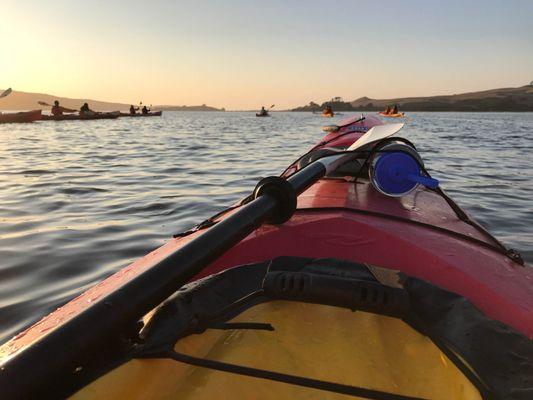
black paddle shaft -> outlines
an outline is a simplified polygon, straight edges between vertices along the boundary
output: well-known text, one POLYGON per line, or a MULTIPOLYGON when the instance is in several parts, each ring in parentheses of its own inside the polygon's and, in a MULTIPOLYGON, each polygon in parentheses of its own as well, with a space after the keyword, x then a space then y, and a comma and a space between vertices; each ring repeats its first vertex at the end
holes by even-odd
POLYGON ((186 244, 162 259, 157 259, 142 272, 112 292, 103 296, 78 314, 48 331, 31 344, 20 350, 11 358, 0 364, 0 386, 3 399, 18 398, 30 398, 59 380, 70 379, 75 380, 74 373, 83 357, 100 350, 135 325, 137 321, 190 280, 207 266, 265 222, 279 220, 276 210, 282 210, 289 219, 296 207, 296 196, 326 174, 326 168, 322 162, 315 162, 295 174, 287 180, 276 177, 262 181, 254 193, 258 196, 249 203, 239 208, 235 213, 216 224, 186 244), (290 212, 287 212, 287 201, 292 204, 290 212))

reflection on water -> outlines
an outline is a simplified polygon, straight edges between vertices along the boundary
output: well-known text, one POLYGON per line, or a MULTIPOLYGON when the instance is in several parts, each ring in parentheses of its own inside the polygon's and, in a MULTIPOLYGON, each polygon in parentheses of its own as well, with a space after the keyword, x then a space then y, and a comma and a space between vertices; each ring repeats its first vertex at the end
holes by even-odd
MULTIPOLYGON (((161 118, 131 119, 96 121, 41 122, 25 125, 0 125, 0 336, 2 341, 116 270, 165 242, 173 233, 185 230, 248 194, 260 177, 278 173, 322 137, 320 126, 333 122, 308 113, 274 113, 272 118, 256 118, 253 113, 167 113, 161 118)), ((466 113, 412 113, 402 134, 416 144, 432 173, 459 204, 506 244, 518 249, 529 263, 533 262, 533 164, 533 113, 470 114, 466 113)))

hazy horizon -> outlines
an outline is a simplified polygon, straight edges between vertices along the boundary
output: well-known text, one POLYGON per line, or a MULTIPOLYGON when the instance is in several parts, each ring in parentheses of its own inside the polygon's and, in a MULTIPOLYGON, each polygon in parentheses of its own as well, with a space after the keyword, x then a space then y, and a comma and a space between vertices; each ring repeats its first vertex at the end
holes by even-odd
POLYGON ((386 98, 441 95, 527 85, 533 78, 533 1, 486 1, 433 3, 421 1, 402 2, 398 10, 389 10, 395 3, 362 1, 323 2, 296 0, 292 2, 272 1, 262 6, 243 1, 154 2, 120 1, 109 3, 98 1, 82 5, 63 0, 52 0, 43 2, 7 0, 3 7, 5 17, 0 29, 3 44, 0 61, 0 86, 20 91, 45 93, 74 98, 92 98, 109 102, 184 105, 206 104, 229 109, 254 109, 261 105, 276 104, 276 108, 286 109, 339 96, 351 101, 359 97, 386 98))

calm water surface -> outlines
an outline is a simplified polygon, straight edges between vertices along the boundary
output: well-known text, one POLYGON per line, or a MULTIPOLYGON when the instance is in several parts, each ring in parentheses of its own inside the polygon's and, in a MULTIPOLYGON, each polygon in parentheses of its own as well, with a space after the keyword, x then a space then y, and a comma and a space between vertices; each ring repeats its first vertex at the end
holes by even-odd
MULTIPOLYGON (((0 125, 0 343, 107 276, 168 240, 173 233, 185 230, 248 194, 260 177, 278 173, 322 137, 320 126, 331 121, 306 113, 274 113, 273 118, 256 118, 252 113, 166 113, 162 118, 128 119, 82 122, 42 122, 25 125, 0 125)), ((416 144, 432 173, 453 198, 503 242, 519 250, 529 263, 533 263, 533 113, 472 114, 468 113, 411 113, 402 134, 416 144)))

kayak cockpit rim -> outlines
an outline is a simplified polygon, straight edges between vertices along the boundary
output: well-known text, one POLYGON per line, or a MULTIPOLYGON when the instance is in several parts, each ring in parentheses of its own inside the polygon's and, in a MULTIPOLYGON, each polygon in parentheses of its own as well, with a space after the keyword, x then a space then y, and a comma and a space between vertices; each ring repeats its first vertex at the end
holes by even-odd
MULTIPOLYGON (((514 390, 519 390, 527 384, 526 376, 533 370, 533 366, 517 367, 519 361, 511 354, 519 349, 524 357, 533 356, 533 344, 528 338, 487 317, 465 298, 399 272, 374 266, 333 259, 312 259, 296 257, 280 257, 266 262, 235 267, 184 286, 160 306, 147 320, 138 340, 111 362, 104 359, 104 365, 94 366, 95 371, 82 365, 78 386, 68 388, 68 394, 94 382, 89 392, 98 394, 98 386, 109 387, 104 380, 101 384, 95 379, 134 359, 166 359, 203 368, 279 382, 329 392, 374 399, 413 399, 420 398, 412 393, 382 391, 375 382, 368 382, 366 387, 356 386, 295 374, 290 374, 216 359, 215 352, 209 357, 193 355, 187 344, 179 346, 180 341, 190 337, 196 338, 211 331, 262 332, 273 340, 283 332, 279 319, 273 326, 267 313, 259 320, 239 317, 255 307, 273 302, 305 303, 311 305, 306 312, 313 313, 312 304, 352 310, 345 318, 359 318, 365 313, 401 320, 416 332, 431 341, 474 387, 483 398, 505 398, 514 390)), ((393 362, 388 368, 399 369, 393 362)), ((320 332, 314 332, 314 336, 320 337, 320 332)), ((403 351, 400 346, 396 351, 403 351)))

